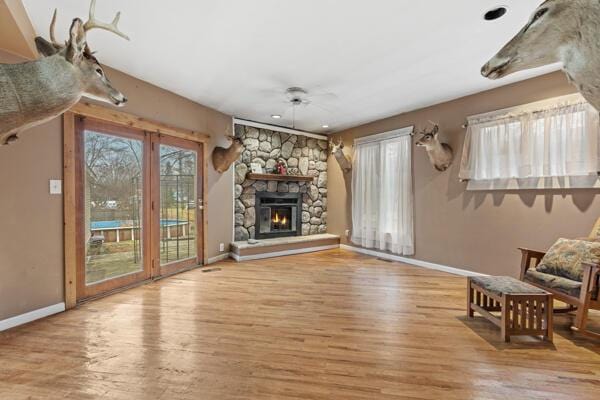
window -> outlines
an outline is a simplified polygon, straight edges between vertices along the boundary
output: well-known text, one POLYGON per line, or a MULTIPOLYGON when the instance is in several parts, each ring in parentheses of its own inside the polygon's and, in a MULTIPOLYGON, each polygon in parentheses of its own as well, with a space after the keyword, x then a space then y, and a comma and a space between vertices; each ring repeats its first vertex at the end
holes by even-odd
POLYGON ((412 165, 411 159, 412 146, 412 127, 366 138, 355 141, 355 156, 353 170, 352 197, 352 219, 353 223, 352 242, 367 248, 374 248, 399 254, 414 255, 412 165))
POLYGON ((579 95, 572 95, 553 99, 524 106, 481 115, 469 118, 469 125, 464 145, 460 174, 460 179, 469 180, 469 189, 520 188, 547 188, 549 184, 554 187, 585 187, 594 185, 598 179, 599 163, 599 137, 600 128, 597 111, 579 95), (573 178, 566 184, 563 178, 573 178))

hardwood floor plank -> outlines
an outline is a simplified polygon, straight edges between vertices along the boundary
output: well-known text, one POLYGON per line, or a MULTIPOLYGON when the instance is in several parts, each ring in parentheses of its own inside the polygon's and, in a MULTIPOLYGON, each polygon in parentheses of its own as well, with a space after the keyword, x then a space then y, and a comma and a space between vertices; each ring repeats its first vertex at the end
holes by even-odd
MULTIPOLYGON (((180 400, 215 399, 341 399, 346 400, 385 399, 596 399, 600 388, 600 343, 574 334, 568 329, 573 315, 556 316, 556 333, 554 345, 530 338, 503 343, 495 326, 479 318, 468 320, 465 315, 466 278, 381 260, 339 249, 325 252, 241 263, 221 262, 211 274, 192 271, 87 304, 70 311, 0 334, 0 399, 75 399, 180 400)), ((591 326, 600 330, 600 315, 593 313, 591 326)))

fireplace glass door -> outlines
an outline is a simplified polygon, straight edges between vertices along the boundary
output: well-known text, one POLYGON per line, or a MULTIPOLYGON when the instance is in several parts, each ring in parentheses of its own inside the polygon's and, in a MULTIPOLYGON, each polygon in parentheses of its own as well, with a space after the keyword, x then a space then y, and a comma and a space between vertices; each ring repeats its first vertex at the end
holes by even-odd
POLYGON ((296 225, 295 216, 296 210, 290 207, 269 207, 265 206, 261 208, 261 220, 260 231, 264 233, 290 233, 295 232, 297 227, 296 225))
POLYGON ((257 199, 256 203, 257 209, 257 223, 256 238, 260 239, 293 236, 298 236, 301 230, 300 215, 301 202, 299 194, 261 193, 257 193, 257 199))

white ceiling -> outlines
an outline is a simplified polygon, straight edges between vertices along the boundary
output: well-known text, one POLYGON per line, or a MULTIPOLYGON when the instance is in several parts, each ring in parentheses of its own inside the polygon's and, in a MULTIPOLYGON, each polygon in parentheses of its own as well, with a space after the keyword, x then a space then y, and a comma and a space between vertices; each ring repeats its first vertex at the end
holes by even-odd
MULTIPOLYGON (((478 74, 481 67, 524 23, 541 0, 247 0, 98 0, 96 17, 109 22, 117 10, 122 11, 121 28, 133 39, 129 43, 107 32, 95 31, 87 39, 101 62, 190 99, 236 117, 274 124, 271 114, 285 115, 277 124, 291 126, 292 115, 283 91, 290 86, 299 86, 308 90, 312 105, 298 107, 296 128, 315 132, 334 131, 460 97, 554 70, 556 66, 524 73, 496 82, 485 79, 478 74), (481 16, 489 9, 500 4, 509 6, 509 13, 497 22, 485 22, 481 16), (320 127, 325 124, 332 126, 328 131, 320 127)), ((87 17, 88 0, 23 0, 37 33, 46 37, 53 8, 59 8, 57 35, 65 39, 72 17, 87 17)))

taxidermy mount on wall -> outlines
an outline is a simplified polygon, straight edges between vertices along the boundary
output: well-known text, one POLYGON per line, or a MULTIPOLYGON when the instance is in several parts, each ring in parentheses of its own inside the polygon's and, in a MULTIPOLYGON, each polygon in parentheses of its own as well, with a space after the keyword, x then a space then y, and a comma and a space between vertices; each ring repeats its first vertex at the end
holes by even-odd
POLYGON ((93 29, 102 29, 116 34, 128 40, 130 39, 116 27, 121 16, 118 12, 112 23, 108 24, 95 19, 95 0, 91 1, 89 20, 85 23, 79 18, 74 19, 69 31, 70 38, 64 45, 57 42, 54 34, 57 12, 55 10, 50 29, 51 43, 40 37, 35 39, 37 49, 43 57, 39 60, 17 64, 0 64, 0 146, 16 141, 19 132, 46 122, 62 114, 76 104, 83 96, 120 106, 127 102, 126 97, 111 84, 98 61, 94 56, 87 43, 86 34, 93 29))
POLYGON ((230 148, 217 147, 213 150, 212 157, 213 166, 217 172, 222 173, 228 170, 232 163, 236 161, 240 156, 244 150, 244 146, 242 140, 237 137, 229 135, 225 137, 232 142, 230 148))
POLYGON ((519 71, 538 67, 562 61, 564 71, 586 100, 600 111, 600 2, 596 0, 548 0, 541 4, 535 11, 525 27, 482 68, 482 75, 490 79, 498 79, 519 71))
POLYGON ((423 130, 420 134, 423 136, 416 142, 416 146, 425 147, 428 156, 431 163, 435 168, 437 170, 441 172, 446 171, 452 163, 454 158, 453 149, 448 144, 440 142, 438 138, 439 130, 439 126, 435 123, 432 131, 423 130))
POLYGON ((352 169, 352 162, 349 156, 346 155, 343 150, 345 146, 341 138, 340 138, 337 145, 332 141, 334 140, 330 140, 329 144, 331 149, 331 153, 335 158, 344 173, 349 173, 352 169))

